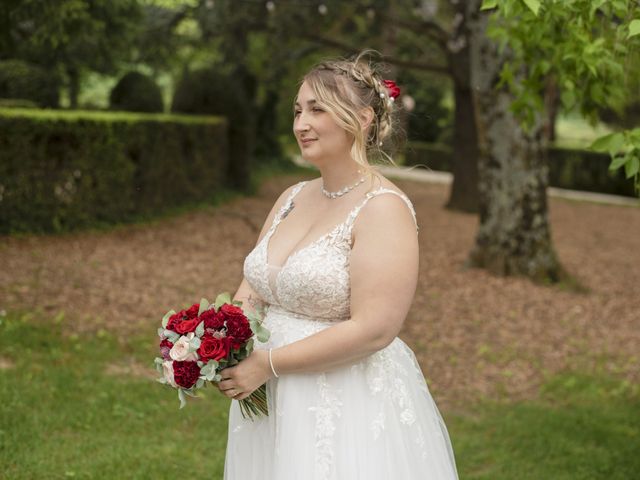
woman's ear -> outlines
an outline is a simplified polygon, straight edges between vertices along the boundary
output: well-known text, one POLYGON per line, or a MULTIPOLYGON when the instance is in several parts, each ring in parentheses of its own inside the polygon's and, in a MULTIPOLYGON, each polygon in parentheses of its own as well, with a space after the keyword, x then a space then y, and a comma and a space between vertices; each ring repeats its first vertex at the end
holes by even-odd
POLYGON ((371 107, 367 107, 360 110, 359 114, 362 124, 364 130, 366 131, 371 125, 374 119, 375 114, 372 108, 371 107))

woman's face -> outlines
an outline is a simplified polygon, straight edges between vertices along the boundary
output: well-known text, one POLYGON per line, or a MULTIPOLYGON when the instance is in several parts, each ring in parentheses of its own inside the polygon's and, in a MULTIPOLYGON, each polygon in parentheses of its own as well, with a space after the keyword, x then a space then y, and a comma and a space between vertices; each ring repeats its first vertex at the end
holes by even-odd
POLYGON ((295 105, 293 128, 302 156, 305 160, 317 165, 325 163, 327 159, 338 158, 349 156, 353 139, 346 131, 335 122, 330 113, 318 105, 310 86, 305 81, 300 87, 295 105))

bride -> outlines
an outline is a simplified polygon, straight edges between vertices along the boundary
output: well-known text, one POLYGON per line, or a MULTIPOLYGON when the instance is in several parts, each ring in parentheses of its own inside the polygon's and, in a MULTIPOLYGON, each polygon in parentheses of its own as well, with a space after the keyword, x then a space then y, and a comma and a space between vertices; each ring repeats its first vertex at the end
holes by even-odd
POLYGON ((237 400, 231 403, 224 479, 229 480, 385 479, 457 479, 457 472, 448 433, 412 351, 397 336, 413 301, 418 275, 418 229, 412 204, 402 191, 368 164, 368 156, 380 151, 380 145, 392 130, 392 119, 399 90, 393 82, 381 78, 374 65, 362 60, 362 55, 354 59, 322 62, 305 75, 295 100, 293 130, 304 159, 319 168, 320 177, 292 185, 283 192, 270 211, 255 247, 244 260, 244 278, 234 298, 248 307, 258 301, 266 307, 264 321, 272 336, 267 343, 258 343, 252 355, 234 367, 223 370, 218 387, 227 397, 241 401, 266 382, 270 414, 252 421, 242 417, 237 400))

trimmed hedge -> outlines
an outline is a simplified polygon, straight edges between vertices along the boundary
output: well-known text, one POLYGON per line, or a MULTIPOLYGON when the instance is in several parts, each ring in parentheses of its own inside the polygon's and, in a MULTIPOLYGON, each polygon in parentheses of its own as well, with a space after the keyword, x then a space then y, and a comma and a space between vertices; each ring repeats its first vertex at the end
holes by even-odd
POLYGON ((255 122, 253 108, 245 92, 237 80, 214 69, 202 69, 191 72, 185 72, 175 89, 171 110, 174 113, 216 115, 224 116, 228 120, 229 152, 230 161, 228 174, 234 188, 247 191, 250 187, 251 155, 255 138, 255 122))
POLYGON ((216 189, 227 186, 228 155, 226 121, 217 117, 194 117, 177 115, 7 109, 0 109, 0 233, 69 231, 76 228, 127 221, 157 214, 169 208, 213 199, 216 189))
MULTIPOLYGON (((549 184, 554 187, 635 197, 633 181, 625 178, 623 170, 613 172, 609 171, 610 158, 607 154, 583 150, 552 147, 548 149, 549 175, 549 184)), ((421 164, 433 170, 442 171, 451 171, 451 162, 452 152, 450 146, 421 142, 410 142, 407 146, 405 153, 405 165, 409 166, 421 164)))

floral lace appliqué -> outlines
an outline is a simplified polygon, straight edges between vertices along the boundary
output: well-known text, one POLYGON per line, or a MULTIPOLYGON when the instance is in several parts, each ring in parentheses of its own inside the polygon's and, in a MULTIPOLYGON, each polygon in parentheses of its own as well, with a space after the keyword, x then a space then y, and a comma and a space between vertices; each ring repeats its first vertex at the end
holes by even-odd
POLYGON ((334 459, 335 455, 333 437, 336 431, 335 418, 341 416, 341 409, 342 403, 339 397, 339 392, 332 388, 327 379, 324 373, 319 375, 317 380, 319 396, 319 401, 317 405, 313 407, 308 407, 310 411, 315 412, 316 418, 316 463, 315 461, 316 478, 326 480, 335 478, 334 459))

